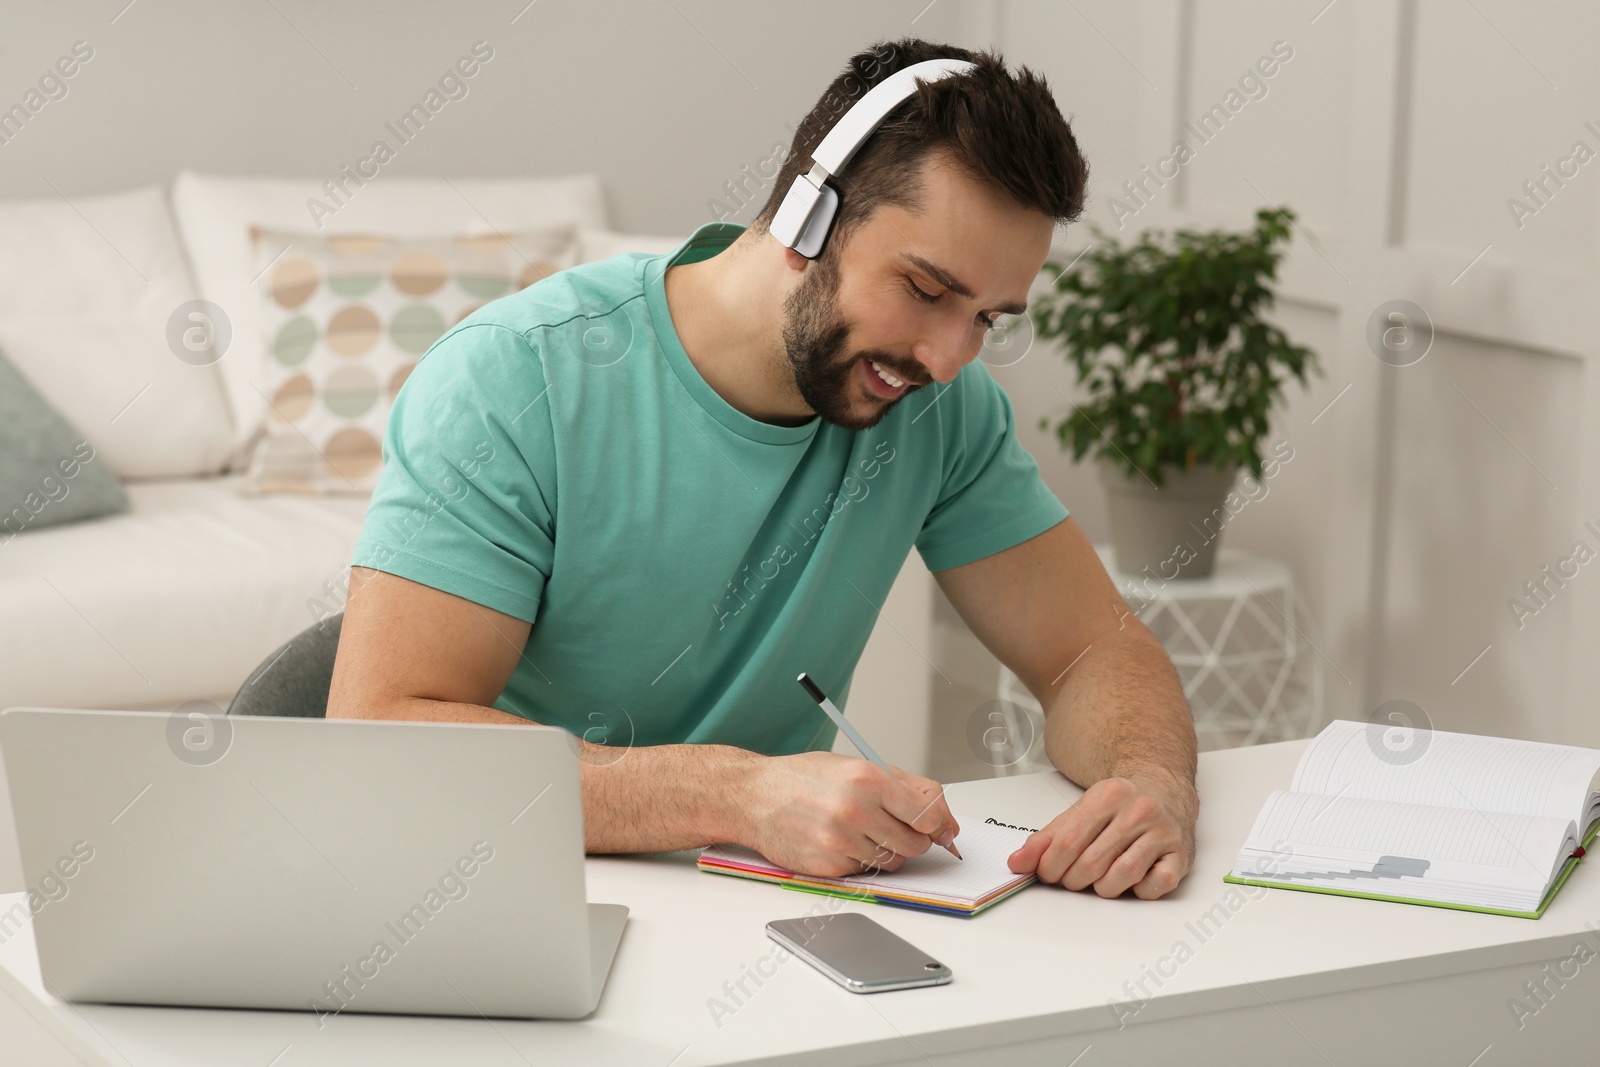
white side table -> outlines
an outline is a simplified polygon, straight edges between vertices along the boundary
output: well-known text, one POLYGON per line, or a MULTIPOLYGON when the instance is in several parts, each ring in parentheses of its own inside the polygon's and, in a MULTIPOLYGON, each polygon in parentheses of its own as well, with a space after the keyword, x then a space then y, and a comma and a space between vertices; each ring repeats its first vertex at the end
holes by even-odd
MULTIPOLYGON (((1193 714, 1201 751, 1309 737, 1321 729, 1325 705, 1321 659, 1303 632, 1308 614, 1286 565, 1274 559, 1220 547, 1213 575, 1202 579, 1164 581, 1152 576, 1119 573, 1109 544, 1095 547, 1134 614, 1157 636, 1173 660, 1193 714)), ((997 775, 1019 774, 1050 768, 1043 744, 1043 719, 1041 707, 1011 671, 1000 666, 999 708, 1011 721, 991 733, 997 775)))

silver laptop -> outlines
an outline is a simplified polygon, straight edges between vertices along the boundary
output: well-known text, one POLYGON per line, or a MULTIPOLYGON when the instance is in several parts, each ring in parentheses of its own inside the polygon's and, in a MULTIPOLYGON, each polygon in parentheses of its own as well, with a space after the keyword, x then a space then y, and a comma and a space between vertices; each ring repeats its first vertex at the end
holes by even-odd
POLYGON ((346 1011, 532 1018, 580 1018, 596 1009, 628 915, 626 906, 586 903, 579 765, 573 735, 556 727, 417 723, 14 708, 0 714, 0 748, 9 782, 43 979, 56 996, 72 1001, 301 1010, 315 1014, 319 1028, 346 1011))

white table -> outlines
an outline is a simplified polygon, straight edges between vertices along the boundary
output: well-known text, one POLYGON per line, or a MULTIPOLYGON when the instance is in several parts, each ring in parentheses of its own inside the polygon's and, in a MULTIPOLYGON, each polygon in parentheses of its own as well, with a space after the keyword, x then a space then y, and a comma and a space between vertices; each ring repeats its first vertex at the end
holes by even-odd
MULTIPOLYGON (((1600 932, 1600 872, 1580 866, 1542 919, 1530 920, 1290 891, 1261 890, 1250 900, 1222 881, 1267 791, 1287 784, 1304 740, 1202 754, 1200 843, 1196 868, 1176 892, 1158 901, 1113 900, 1036 885, 973 920, 827 898, 696 871, 692 853, 588 860, 590 900, 623 903, 634 909, 598 1012, 585 1021, 545 1022, 340 1015, 319 1031, 311 1014, 61 1004, 40 990, 30 933, 18 934, 0 947, 0 986, 89 1064, 284 1067, 330 1064, 572 1064, 683 1067, 699 1064, 1105 1065, 1110 1064, 1345 1064, 1490 1065, 1595 1061, 1594 1008, 1600 1001, 1600 932), (771 966, 763 923, 819 908, 860 910, 949 963, 956 977, 948 986, 862 996, 845 992, 797 960, 771 966), (1547 1001, 1518 1028, 1507 1002, 1544 977, 1547 1001), (1556 986, 1540 966, 1572 956, 1578 943, 1594 953, 1556 986), (771 973, 735 1002, 725 986, 754 970, 771 973), (1137 1011, 1124 984, 1142 979, 1153 996, 1137 1011), (711 998, 722 998, 733 1013, 714 1021, 711 998)), ((1054 772, 958 784, 948 791, 959 818, 1042 827, 1082 792, 1054 772)))

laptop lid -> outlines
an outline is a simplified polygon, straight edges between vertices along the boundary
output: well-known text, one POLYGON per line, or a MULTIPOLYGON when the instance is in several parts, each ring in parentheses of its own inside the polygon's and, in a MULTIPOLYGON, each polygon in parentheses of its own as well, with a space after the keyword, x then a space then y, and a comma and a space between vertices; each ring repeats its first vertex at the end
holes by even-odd
POLYGON ((581 793, 575 738, 559 727, 276 718, 15 708, 0 713, 0 734, 43 979, 56 996, 79 1001, 292 1009, 315 1012, 318 1026, 344 1011, 573 1018, 594 1010, 626 908, 598 904, 609 945, 593 945, 585 890, 581 793))

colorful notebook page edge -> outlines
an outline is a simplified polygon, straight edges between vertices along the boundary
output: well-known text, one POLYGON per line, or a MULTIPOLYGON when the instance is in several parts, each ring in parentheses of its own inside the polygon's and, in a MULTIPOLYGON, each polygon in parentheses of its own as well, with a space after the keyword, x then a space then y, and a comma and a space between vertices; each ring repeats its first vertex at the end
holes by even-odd
POLYGON ((977 912, 964 909, 942 906, 873 895, 858 895, 788 882, 778 882, 782 887, 789 890, 852 900, 865 903, 870 903, 924 910, 961 917, 969 917, 977 912))
POLYGON ((1035 879, 1035 875, 1030 874, 1017 877, 980 897, 974 898, 954 895, 939 897, 926 894, 883 888, 872 888, 866 883, 857 883, 844 886, 808 878, 796 877, 788 881, 826 889, 831 888, 841 889, 856 888, 875 896, 926 901, 944 906, 971 907, 980 907, 991 898, 1024 886, 1035 879))
POLYGON ((998 894, 975 909, 972 914, 977 914, 1019 893, 1037 882, 1037 878, 1034 876, 1012 888, 998 894))
POLYGON ((761 880, 787 888, 866 902, 904 902, 911 906, 922 906, 955 914, 967 914, 983 908, 989 901, 981 901, 969 907, 964 904, 933 900, 929 898, 907 897, 838 888, 787 878, 765 875, 741 869, 724 868, 714 864, 706 864, 700 868, 705 871, 748 880, 761 880))
POLYGON ((985 911, 1004 900, 1008 899, 1035 882, 1037 877, 1030 877, 1006 890, 993 895, 981 903, 968 910, 964 909, 956 912, 970 918, 985 911))
POLYGON ((965 917, 970 917, 985 911, 996 904, 1015 895, 1033 883, 1037 879, 1031 878, 971 909, 952 907, 931 903, 921 903, 914 900, 874 895, 861 896, 782 881, 776 883, 787 889, 867 902, 914 908, 965 917))
POLYGON ((697 861, 697 865, 703 869, 733 869, 768 875, 774 877, 793 877, 792 872, 788 872, 778 868, 772 868, 720 860, 707 860, 703 858, 697 861))
POLYGON ((977 898, 953 896, 942 898, 890 889, 868 889, 869 883, 845 883, 808 878, 790 873, 778 874, 784 869, 760 867, 718 858, 708 860, 703 857, 696 864, 702 870, 766 880, 785 885, 803 885, 823 890, 838 890, 840 894, 857 900, 863 897, 904 899, 923 902, 936 907, 978 910, 995 900, 1025 887, 1037 878, 1032 874, 1023 875, 977 898))
POLYGON ((712 865, 702 865, 699 869, 707 873, 712 873, 730 877, 737 877, 749 880, 760 880, 780 884, 786 883, 787 879, 779 878, 774 876, 732 868, 725 868, 712 865))
POLYGON ((706 872, 746 880, 760 880, 788 889, 868 903, 877 903, 929 911, 961 917, 971 917, 1016 894, 1036 881, 1036 875, 1027 876, 1008 888, 1003 888, 969 909, 961 907, 863 892, 854 892, 800 883, 788 878, 783 878, 749 870, 732 868, 715 862, 702 862, 697 865, 706 872))
MULTIPOLYGON (((713 865, 707 865, 700 867, 703 871, 729 877, 747 880, 758 880, 785 887, 792 887, 793 883, 788 879, 738 870, 726 869, 713 865)), ((840 892, 832 895, 869 902, 875 899, 871 894, 859 894, 840 892)))
MULTIPOLYGON (((720 864, 736 864, 754 866, 776 871, 781 871, 785 870, 768 861, 760 862, 745 859, 736 855, 721 854, 720 846, 708 846, 701 851, 698 861, 720 864), (719 853, 708 858, 708 854, 714 852, 719 853)), ((749 852, 761 860, 765 860, 759 853, 739 847, 740 852, 749 852)))

